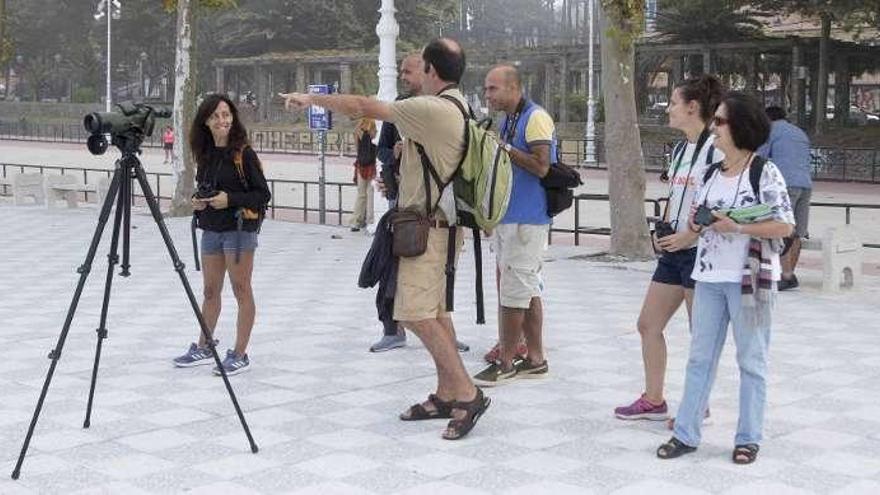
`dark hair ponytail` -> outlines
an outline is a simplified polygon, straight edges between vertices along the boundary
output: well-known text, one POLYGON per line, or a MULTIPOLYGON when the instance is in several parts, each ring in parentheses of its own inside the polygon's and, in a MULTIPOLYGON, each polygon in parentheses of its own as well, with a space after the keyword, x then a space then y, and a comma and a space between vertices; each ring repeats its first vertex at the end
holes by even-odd
POLYGON ((690 78, 678 84, 675 89, 680 90, 681 95, 686 102, 697 101, 700 107, 700 116, 703 121, 708 123, 726 93, 724 86, 715 75, 705 74, 700 76, 690 78))

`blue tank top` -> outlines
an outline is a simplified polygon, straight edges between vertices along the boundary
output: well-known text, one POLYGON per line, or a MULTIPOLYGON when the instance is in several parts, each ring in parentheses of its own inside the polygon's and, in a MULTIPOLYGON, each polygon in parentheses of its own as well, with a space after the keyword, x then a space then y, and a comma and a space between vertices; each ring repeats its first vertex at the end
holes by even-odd
MULTIPOLYGON (((507 212, 500 222, 504 224, 529 224, 542 225, 551 223, 551 219, 547 212, 547 204, 546 193, 538 177, 512 161, 513 165, 513 186, 507 212)), ((530 118, 534 111, 542 108, 530 100, 526 99, 519 116, 516 120, 513 138, 510 142, 511 146, 526 153, 530 153, 530 148, 526 140, 526 129, 530 118)), ((554 132, 551 142, 550 156, 551 166, 557 162, 557 140, 554 132)), ((506 115, 500 127, 501 136, 506 136, 508 132, 508 126, 513 125, 511 121, 514 116, 506 115)))

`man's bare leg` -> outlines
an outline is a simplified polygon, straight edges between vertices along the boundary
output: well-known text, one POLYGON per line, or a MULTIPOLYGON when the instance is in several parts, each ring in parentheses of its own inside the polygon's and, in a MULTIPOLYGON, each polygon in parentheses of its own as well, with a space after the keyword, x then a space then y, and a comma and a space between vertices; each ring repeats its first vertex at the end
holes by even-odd
POLYGON ((528 350, 528 359, 533 364, 540 364, 544 362, 543 341, 543 305, 540 297, 533 297, 530 302, 530 307, 525 313, 523 325, 523 332, 525 336, 525 340, 528 350))
MULTIPOLYGON (((472 401, 476 396, 476 389, 466 370, 456 347, 455 329, 450 317, 424 320, 413 322, 404 322, 403 325, 421 340, 434 361, 437 372, 437 385, 436 394, 439 399, 445 402, 449 402, 455 400, 465 402, 472 401)), ((431 401, 424 401, 421 406, 428 412, 436 411, 436 407, 431 401)))

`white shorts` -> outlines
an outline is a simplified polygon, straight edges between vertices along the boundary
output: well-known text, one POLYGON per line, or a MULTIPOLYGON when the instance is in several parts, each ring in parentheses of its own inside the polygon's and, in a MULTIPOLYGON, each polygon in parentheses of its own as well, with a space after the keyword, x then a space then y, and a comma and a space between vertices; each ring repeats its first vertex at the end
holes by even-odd
POLYGON ((502 307, 528 309, 533 297, 541 297, 544 286, 542 278, 543 254, 547 247, 549 225, 513 224, 499 224, 494 231, 494 249, 498 268, 500 272, 500 302, 502 307))

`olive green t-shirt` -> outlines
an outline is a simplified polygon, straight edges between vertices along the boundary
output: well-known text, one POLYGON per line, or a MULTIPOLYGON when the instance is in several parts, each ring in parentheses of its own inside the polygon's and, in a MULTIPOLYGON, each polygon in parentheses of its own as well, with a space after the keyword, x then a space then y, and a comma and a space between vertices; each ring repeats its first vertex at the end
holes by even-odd
MULTIPOLYGON (((421 144, 439 176, 445 183, 450 180, 458 165, 464 151, 464 117, 458 107, 452 102, 438 96, 419 96, 397 101, 391 104, 393 121, 403 139, 403 147, 400 165, 400 184, 398 200, 398 207, 402 209, 411 208, 425 209, 425 191, 421 160, 415 144, 421 144)), ((436 207, 440 194, 438 186, 429 174, 432 207, 436 207)), ((457 88, 450 88, 440 93, 454 96, 467 109, 467 101, 457 88)), ((437 210, 436 217, 443 218, 442 212, 437 210)))

